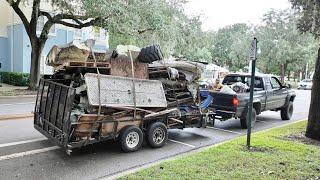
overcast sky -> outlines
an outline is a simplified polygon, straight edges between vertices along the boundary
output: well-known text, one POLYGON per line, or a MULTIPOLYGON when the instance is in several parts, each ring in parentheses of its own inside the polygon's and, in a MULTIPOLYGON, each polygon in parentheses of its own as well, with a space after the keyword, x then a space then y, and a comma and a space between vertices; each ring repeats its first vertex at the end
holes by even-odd
POLYGON ((202 29, 207 30, 211 29, 216 30, 219 28, 236 23, 248 23, 257 24, 261 23, 261 19, 264 13, 265 13, 272 8, 275 9, 284 9, 292 7, 288 0, 187 0, 189 1, 186 5, 185 10, 188 15, 194 15, 201 14, 203 24, 202 29))

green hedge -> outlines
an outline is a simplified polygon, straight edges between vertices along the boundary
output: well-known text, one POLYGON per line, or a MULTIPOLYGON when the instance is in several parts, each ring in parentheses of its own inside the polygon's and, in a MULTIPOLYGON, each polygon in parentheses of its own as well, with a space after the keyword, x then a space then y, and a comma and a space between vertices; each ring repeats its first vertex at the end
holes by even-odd
POLYGON ((30 75, 29 73, 13 72, 0 72, 0 82, 16 86, 28 86, 29 84, 30 79, 30 75))

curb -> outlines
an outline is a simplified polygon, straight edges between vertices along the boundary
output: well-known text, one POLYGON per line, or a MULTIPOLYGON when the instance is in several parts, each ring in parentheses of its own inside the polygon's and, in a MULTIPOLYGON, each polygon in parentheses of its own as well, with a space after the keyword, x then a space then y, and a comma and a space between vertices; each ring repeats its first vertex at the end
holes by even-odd
POLYGON ((23 119, 27 118, 34 117, 34 114, 32 113, 26 113, 22 114, 14 114, 4 115, 0 115, 0 121, 5 120, 19 119, 23 119))
MULTIPOLYGON (((100 180, 109 180, 118 179, 121 177, 137 172, 141 170, 147 169, 147 168, 155 166, 164 162, 170 161, 185 157, 189 155, 195 154, 209 149, 215 147, 219 146, 239 138, 246 136, 246 134, 224 141, 220 142, 216 144, 211 145, 198 148, 179 154, 175 155, 173 155, 170 157, 162 159, 157 160, 153 162, 151 162, 134 167, 133 167, 121 172, 117 172, 106 176, 103 176, 96 179, 100 180)), ((300 121, 305 121, 308 119, 301 119, 293 122, 274 127, 255 132, 252 134, 258 134, 263 133, 270 130, 287 126, 297 123, 302 122, 300 121)))
POLYGON ((36 98, 37 95, 20 95, 18 96, 0 96, 0 99, 4 99, 17 98, 36 98))

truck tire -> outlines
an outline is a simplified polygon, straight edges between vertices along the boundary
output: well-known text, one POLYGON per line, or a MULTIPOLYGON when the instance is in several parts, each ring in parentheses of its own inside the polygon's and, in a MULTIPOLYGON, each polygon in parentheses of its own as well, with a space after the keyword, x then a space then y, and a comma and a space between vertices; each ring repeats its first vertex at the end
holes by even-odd
POLYGON ((164 146, 168 138, 168 135, 167 128, 164 123, 160 122, 154 122, 156 123, 152 123, 147 129, 147 141, 149 145, 153 148, 159 148, 164 146))
POLYGON ((125 128, 120 135, 120 139, 121 147, 122 151, 127 152, 132 152, 136 151, 141 147, 143 140, 143 134, 141 130, 141 129, 136 126, 127 126, 129 127, 125 127, 125 128))
POLYGON ((282 108, 280 113, 281 115, 281 119, 284 120, 290 120, 292 116, 293 112, 293 103, 291 100, 286 107, 282 108))
POLYGON ((151 46, 147 46, 149 47, 142 48, 137 58, 138 60, 139 61, 145 63, 151 63, 155 61, 162 60, 163 58, 163 54, 160 46, 158 45, 153 45, 151 46))
MULTIPOLYGON (((244 129, 247 129, 248 128, 247 117, 248 111, 246 111, 245 116, 240 118, 241 127, 244 129)), ((254 127, 256 121, 257 115, 256 110, 254 107, 252 110, 252 119, 251 128, 254 127)))

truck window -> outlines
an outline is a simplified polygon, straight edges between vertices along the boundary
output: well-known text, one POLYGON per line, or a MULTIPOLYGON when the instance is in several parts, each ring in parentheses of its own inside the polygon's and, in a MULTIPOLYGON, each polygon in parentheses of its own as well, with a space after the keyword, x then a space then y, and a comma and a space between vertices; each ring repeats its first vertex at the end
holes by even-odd
MULTIPOLYGON (((231 85, 235 83, 240 82, 245 84, 249 86, 250 86, 251 78, 248 76, 226 76, 223 81, 223 84, 226 85, 231 85)), ((262 78, 258 77, 255 77, 254 85, 254 89, 255 88, 263 90, 264 88, 263 82, 262 78)))
POLYGON ((272 77, 271 80, 272 89, 280 89, 281 87, 281 82, 280 84, 279 80, 274 77, 272 77))
POLYGON ((270 83, 270 79, 271 78, 267 77, 265 79, 264 77, 266 90, 271 90, 272 88, 271 81, 270 83))

